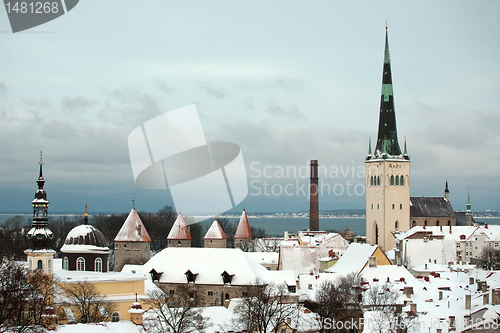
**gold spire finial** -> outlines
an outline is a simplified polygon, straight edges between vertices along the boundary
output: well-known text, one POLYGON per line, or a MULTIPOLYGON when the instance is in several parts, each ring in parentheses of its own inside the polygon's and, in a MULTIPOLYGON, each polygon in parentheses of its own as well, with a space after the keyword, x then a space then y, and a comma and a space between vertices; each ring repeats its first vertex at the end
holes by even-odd
POLYGON ((41 150, 40 153, 40 160, 39 164, 42 165, 43 165, 43 161, 42 158, 43 154, 41 150))
POLYGON ((387 31, 388 27, 387 22, 386 20, 386 26, 385 28, 387 31))
POLYGON ((85 206, 85 212, 84 217, 88 217, 87 208, 87 203, 85 206))

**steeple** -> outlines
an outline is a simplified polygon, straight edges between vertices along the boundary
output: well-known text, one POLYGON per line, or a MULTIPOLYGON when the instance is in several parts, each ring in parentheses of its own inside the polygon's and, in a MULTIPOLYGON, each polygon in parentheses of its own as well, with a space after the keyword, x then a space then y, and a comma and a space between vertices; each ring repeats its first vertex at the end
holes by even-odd
POLYGON ((375 152, 376 155, 382 155, 383 158, 399 156, 401 153, 397 135, 394 101, 392 82, 388 37, 387 26, 386 27, 385 50, 384 59, 383 74, 379 122, 379 128, 377 142, 375 152))
POLYGON ((372 155, 372 151, 371 146, 372 146, 371 141, 371 137, 369 137, 369 146, 368 155, 372 155))
POLYGON ((446 200, 449 200, 449 192, 448 183, 446 179, 444 194, 446 200))
POLYGON ((87 203, 85 206, 84 222, 83 224, 86 225, 88 225, 88 216, 87 207, 87 203))
POLYGON ((470 191, 468 191, 468 198, 466 208, 466 215, 472 215, 471 204, 470 195, 470 191))
POLYGON ((52 232, 48 227, 48 207, 50 202, 47 199, 47 194, 43 188, 45 181, 43 177, 43 167, 42 152, 40 152, 39 171, 39 176, 37 180, 38 188, 32 201, 33 215, 32 227, 25 236, 28 244, 29 249, 37 250, 40 249, 51 249, 54 242, 54 236, 52 232))

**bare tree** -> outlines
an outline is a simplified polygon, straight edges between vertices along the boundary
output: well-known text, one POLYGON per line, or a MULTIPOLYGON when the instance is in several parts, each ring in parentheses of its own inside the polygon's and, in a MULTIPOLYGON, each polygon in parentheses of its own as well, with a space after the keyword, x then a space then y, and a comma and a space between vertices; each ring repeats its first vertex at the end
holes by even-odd
POLYGON ((183 286, 176 289, 174 294, 168 294, 158 289, 148 292, 149 300, 145 303, 151 307, 145 315, 144 324, 148 332, 159 332, 186 333, 203 332, 208 324, 208 320, 202 316, 202 308, 196 308, 199 296, 197 291, 187 286, 183 286))
POLYGON ((239 321, 248 332, 265 332, 276 331, 279 325, 284 322, 289 318, 298 316, 298 308, 296 303, 290 299, 290 295, 288 288, 285 284, 279 285, 273 283, 265 284, 257 280, 251 285, 249 285, 245 292, 245 297, 241 299, 235 309, 239 321))
POLYGON ((405 332, 414 325, 415 315, 413 314, 402 311, 402 304, 397 303, 400 295, 399 290, 391 283, 387 282, 385 283, 372 285, 367 291, 365 301, 370 311, 372 311, 372 327, 374 332, 405 332))
POLYGON ((359 319, 363 317, 360 283, 360 278, 354 273, 340 278, 335 281, 326 281, 321 284, 316 291, 315 299, 307 301, 308 307, 319 316, 320 328, 320 332, 345 331, 349 331, 344 324, 348 321, 353 322, 360 323, 359 319), (336 325, 335 322, 343 324, 341 325, 336 325))
POLYGON ((106 321, 110 320, 110 314, 116 310, 116 303, 108 301, 105 296, 100 293, 94 284, 86 280, 71 284, 69 284, 62 286, 63 291, 65 292, 68 298, 68 304, 76 309, 80 322, 85 323, 106 321))
POLYGON ((487 270, 497 269, 500 268, 500 250, 494 248, 490 246, 485 246, 482 251, 480 257, 482 261, 482 267, 487 270))
POLYGON ((28 273, 24 265, 9 258, 3 257, 0 264, 0 331, 19 332, 37 332, 41 330, 41 327, 37 326, 37 315, 32 309, 43 308, 43 301, 38 288, 30 284, 28 280, 28 273))

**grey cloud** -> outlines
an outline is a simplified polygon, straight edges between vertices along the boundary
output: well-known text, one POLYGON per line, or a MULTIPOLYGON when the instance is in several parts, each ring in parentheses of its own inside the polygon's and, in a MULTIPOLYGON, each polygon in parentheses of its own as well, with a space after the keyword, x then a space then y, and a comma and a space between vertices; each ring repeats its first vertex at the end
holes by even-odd
POLYGON ((61 102, 61 105, 63 109, 63 111, 69 111, 74 114, 77 114, 85 112, 86 110, 90 108, 94 108, 97 102, 93 100, 89 99, 85 97, 80 96, 78 97, 64 97, 61 102))
POLYGON ((159 78, 155 78, 154 77, 153 82, 160 91, 168 95, 173 95, 175 91, 174 86, 172 86, 166 83, 166 82, 159 78))
POLYGON ((6 84, 2 82, 0 82, 0 95, 6 95, 8 93, 8 89, 6 84))
POLYGON ((307 121, 307 120, 304 114, 300 111, 296 105, 293 105, 289 107, 284 107, 280 105, 273 101, 268 101, 267 104, 267 111, 276 116, 283 117, 292 120, 300 120, 307 121))
POLYGON ((224 99, 229 96, 229 94, 224 87, 216 87, 214 84, 205 82, 201 82, 197 84, 198 88, 209 96, 220 100, 224 99))

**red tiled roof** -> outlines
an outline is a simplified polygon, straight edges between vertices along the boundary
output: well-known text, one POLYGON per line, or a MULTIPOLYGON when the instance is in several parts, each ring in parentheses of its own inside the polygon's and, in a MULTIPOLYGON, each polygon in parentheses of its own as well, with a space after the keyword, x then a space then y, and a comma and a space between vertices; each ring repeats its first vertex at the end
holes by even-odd
POLYGON ((122 227, 116 236, 114 241, 133 242, 151 242, 150 237, 144 226, 142 221, 139 216, 135 208, 133 208, 124 223, 122 227))
POLYGON ((206 239, 227 239, 227 236, 226 236, 217 219, 215 219, 204 237, 206 239))
POLYGON ((181 213, 179 213, 177 218, 172 227, 168 236, 167 235, 167 239, 172 240, 191 240, 191 236, 188 229, 183 217, 181 213))
POLYGON ((252 238, 252 235, 250 226, 248 220, 247 215, 245 210, 243 210, 237 229, 234 236, 235 239, 248 239, 252 238))

